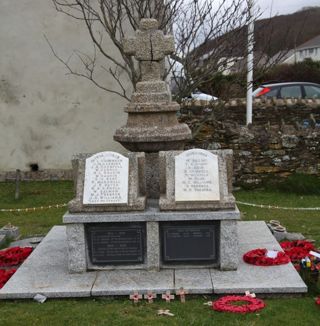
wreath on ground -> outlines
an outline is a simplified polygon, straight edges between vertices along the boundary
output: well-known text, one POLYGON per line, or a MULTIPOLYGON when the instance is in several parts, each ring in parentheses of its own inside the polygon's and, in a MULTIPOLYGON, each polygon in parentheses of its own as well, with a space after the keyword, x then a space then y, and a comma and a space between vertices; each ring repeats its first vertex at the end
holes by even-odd
POLYGON ((315 250, 315 249, 314 245, 310 242, 305 240, 297 240, 295 241, 285 241, 281 243, 280 244, 285 253, 289 256, 292 262, 299 261, 309 255, 310 250, 315 250))
POLYGON ((259 266, 269 266, 286 264, 290 262, 290 257, 283 252, 279 251, 270 251, 264 248, 262 249, 255 249, 248 252, 243 255, 243 259, 246 263, 259 266))
POLYGON ((243 314, 248 313, 254 312, 262 309, 265 307, 265 303, 260 299, 254 298, 250 296, 225 296, 212 303, 212 309, 216 311, 224 312, 243 313, 243 314))
POLYGON ((16 269, 12 269, 8 270, 0 269, 0 289, 2 288, 11 277, 16 271, 16 269))
POLYGON ((0 267, 16 266, 17 265, 21 264, 31 253, 33 249, 32 247, 11 247, 13 248, 3 249, 5 250, 0 250, 0 267))

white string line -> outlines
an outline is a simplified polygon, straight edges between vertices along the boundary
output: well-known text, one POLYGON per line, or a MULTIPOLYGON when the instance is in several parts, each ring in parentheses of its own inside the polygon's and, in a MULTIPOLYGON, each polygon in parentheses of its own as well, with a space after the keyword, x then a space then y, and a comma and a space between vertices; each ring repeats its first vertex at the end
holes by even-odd
MULTIPOLYGON (((301 207, 286 207, 270 205, 257 204, 239 201, 236 201, 237 204, 254 207, 269 209, 291 210, 300 211, 320 211, 320 207, 307 207, 309 208, 301 207)), ((65 207, 68 205, 65 203, 63 204, 57 204, 46 206, 35 207, 27 208, 6 208, 0 209, 0 212, 27 212, 39 210, 54 209, 65 207)))
POLYGON ((65 203, 63 204, 56 204, 45 206, 36 207, 26 208, 6 208, 0 209, 0 212, 29 212, 39 210, 53 209, 65 207, 68 205, 65 203))
POLYGON ((280 206, 266 205, 250 203, 240 201, 236 201, 237 204, 254 207, 270 209, 290 210, 303 211, 320 211, 320 207, 310 207, 306 208, 302 207, 284 207, 280 206))

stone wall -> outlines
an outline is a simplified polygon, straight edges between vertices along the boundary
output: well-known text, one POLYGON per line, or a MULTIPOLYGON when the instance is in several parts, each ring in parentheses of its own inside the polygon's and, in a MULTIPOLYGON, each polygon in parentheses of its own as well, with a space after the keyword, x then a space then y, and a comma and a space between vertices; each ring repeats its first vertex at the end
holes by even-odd
POLYGON ((218 103, 213 108, 213 112, 209 113, 203 111, 210 111, 210 107, 191 106, 192 110, 184 108, 180 119, 188 124, 196 134, 194 138, 186 147, 197 147, 207 149, 231 148, 234 152, 234 170, 235 184, 257 185, 269 177, 283 178, 295 173, 305 173, 320 176, 320 100, 272 100, 255 102, 253 112, 253 126, 245 127, 245 115, 246 109, 244 100, 234 100, 227 103, 218 103))

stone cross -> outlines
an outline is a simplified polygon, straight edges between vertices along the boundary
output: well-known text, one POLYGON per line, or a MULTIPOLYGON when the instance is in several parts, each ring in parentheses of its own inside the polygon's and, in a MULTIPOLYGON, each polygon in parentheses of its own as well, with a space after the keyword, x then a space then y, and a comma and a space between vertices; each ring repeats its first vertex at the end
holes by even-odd
POLYGON ((188 295, 188 291, 187 291, 182 288, 180 288, 177 292, 176 290, 176 295, 180 296, 180 299, 181 303, 185 303, 185 297, 187 293, 188 295))
POLYGON ((169 302, 175 298, 174 295, 171 294, 170 291, 166 291, 166 293, 164 294, 162 294, 162 299, 163 299, 167 302, 169 302))
POLYGON ((170 35, 164 35, 162 31, 158 29, 158 22, 154 19, 141 19, 139 28, 136 32, 136 36, 131 38, 125 39, 123 45, 125 54, 134 56, 140 63, 141 75, 142 81, 153 79, 160 79, 160 75, 161 63, 166 55, 173 53, 175 49, 174 38, 170 35))
POLYGON ((153 303, 153 300, 156 299, 157 295, 156 294, 151 292, 152 291, 148 291, 148 293, 146 294, 144 294, 144 299, 148 300, 148 303, 153 303))
POLYGON ((142 300, 142 295, 137 292, 134 292, 134 293, 130 295, 130 300, 133 300, 134 303, 138 303, 141 298, 142 300))

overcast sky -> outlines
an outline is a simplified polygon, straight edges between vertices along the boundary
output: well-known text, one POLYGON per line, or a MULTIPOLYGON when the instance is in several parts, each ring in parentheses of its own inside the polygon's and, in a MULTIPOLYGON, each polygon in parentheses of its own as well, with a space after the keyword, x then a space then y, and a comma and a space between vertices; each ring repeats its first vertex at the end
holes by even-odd
POLYGON ((262 14, 263 12, 262 17, 269 17, 271 16, 284 14, 296 12, 304 7, 313 6, 320 6, 320 0, 255 0, 255 3, 260 7, 262 14))

